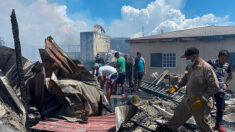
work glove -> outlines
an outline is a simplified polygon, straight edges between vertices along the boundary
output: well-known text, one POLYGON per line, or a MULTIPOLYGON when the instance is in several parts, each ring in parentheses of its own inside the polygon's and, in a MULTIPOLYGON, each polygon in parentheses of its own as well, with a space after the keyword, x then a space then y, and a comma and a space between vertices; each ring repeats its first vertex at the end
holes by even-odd
POLYGON ((178 91, 178 87, 177 89, 175 86, 173 87, 172 88, 165 91, 166 94, 171 94, 177 91, 178 91))
POLYGON ((207 102, 206 98, 201 96, 202 97, 197 98, 199 97, 194 97, 192 98, 196 101, 192 104, 191 103, 191 108, 194 110, 198 110, 207 102))

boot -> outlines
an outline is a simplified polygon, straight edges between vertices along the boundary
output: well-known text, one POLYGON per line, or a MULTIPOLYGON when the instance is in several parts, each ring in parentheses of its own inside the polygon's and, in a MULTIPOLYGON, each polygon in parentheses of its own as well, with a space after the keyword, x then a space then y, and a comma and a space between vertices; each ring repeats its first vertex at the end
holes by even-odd
POLYGON ((217 130, 220 132, 226 132, 224 128, 223 129, 222 125, 216 125, 215 128, 217 130))
POLYGON ((163 132, 173 132, 173 130, 166 126, 168 125, 165 124, 157 123, 158 125, 157 129, 156 130, 156 131, 163 132))

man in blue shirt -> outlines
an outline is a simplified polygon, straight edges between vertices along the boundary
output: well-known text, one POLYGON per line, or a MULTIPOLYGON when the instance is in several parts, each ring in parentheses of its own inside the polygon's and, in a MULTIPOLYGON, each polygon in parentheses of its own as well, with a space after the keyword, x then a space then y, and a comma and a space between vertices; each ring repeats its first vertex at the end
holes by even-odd
POLYGON ((134 77, 135 81, 134 86, 138 91, 141 85, 141 81, 143 77, 143 75, 144 75, 146 74, 145 61, 143 57, 141 57, 141 53, 139 52, 137 52, 137 57, 135 58, 134 67, 134 77))

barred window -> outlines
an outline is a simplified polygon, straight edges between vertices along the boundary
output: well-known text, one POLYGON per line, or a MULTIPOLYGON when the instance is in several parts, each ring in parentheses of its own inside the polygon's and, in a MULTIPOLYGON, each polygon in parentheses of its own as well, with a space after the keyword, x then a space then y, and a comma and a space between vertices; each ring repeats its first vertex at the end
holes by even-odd
POLYGON ((163 53, 163 60, 162 58, 163 62, 163 68, 176 68, 176 54, 174 53, 163 53))
POLYGON ((176 53, 151 53, 150 58, 151 59, 150 66, 152 67, 167 68, 176 68, 176 53))

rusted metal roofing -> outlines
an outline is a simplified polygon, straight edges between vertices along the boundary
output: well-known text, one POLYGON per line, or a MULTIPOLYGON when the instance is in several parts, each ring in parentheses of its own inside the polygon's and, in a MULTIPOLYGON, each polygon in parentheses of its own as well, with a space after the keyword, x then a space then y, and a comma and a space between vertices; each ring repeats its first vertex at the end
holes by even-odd
POLYGON ((116 130, 115 119, 115 113, 111 113, 111 114, 103 116, 89 117, 87 122, 71 122, 61 119, 51 118, 47 120, 43 121, 41 121, 36 125, 31 128, 34 130, 48 131, 67 132, 113 132, 116 130))

